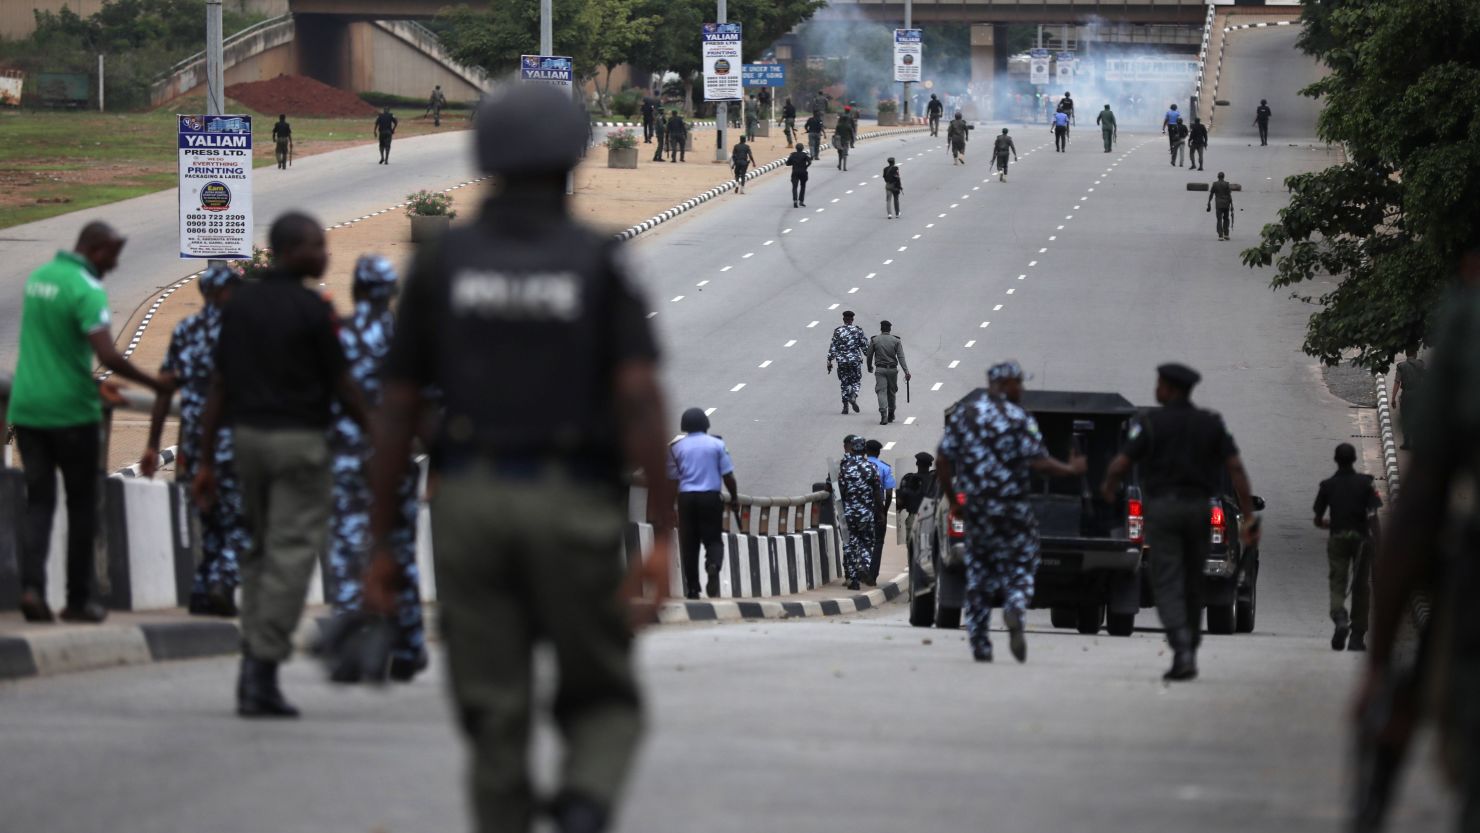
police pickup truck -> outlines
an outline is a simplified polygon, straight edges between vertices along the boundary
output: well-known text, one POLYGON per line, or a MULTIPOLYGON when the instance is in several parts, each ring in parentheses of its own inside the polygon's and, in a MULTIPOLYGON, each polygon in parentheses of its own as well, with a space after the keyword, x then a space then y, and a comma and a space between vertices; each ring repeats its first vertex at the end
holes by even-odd
MULTIPOLYGON (((1087 458, 1088 472, 1080 478, 1048 478, 1032 475, 1030 500, 1039 524, 1041 560, 1032 607, 1049 609, 1052 625, 1094 635, 1103 627, 1112 635, 1130 636, 1140 609, 1154 606, 1144 535, 1143 502, 1137 475, 1133 470, 1114 503, 1105 503, 1097 494, 1107 466, 1123 444, 1137 408, 1119 394, 1027 390, 1020 405, 1036 418, 1050 454, 1066 460, 1072 447, 1087 458)), ((922 502, 910 541, 910 622, 917 626, 958 627, 964 595, 964 525, 959 512, 965 495, 944 495, 937 486, 922 502)), ((1205 575, 1209 633, 1249 632, 1253 630, 1258 566, 1258 548, 1241 549, 1237 534, 1239 512, 1230 488, 1209 504, 1211 549, 1205 575)))

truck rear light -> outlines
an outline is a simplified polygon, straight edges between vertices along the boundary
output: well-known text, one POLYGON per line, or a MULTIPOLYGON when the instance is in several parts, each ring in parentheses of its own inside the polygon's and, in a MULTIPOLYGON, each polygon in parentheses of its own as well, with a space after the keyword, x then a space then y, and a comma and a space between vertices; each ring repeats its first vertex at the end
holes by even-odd
POLYGON ((1210 520, 1211 530, 1211 542, 1214 544, 1224 544, 1226 528, 1225 521, 1225 514, 1221 506, 1215 504, 1211 509, 1211 516, 1210 520))
POLYGON ((966 504, 966 495, 963 491, 955 494, 955 500, 949 514, 949 534, 952 539, 964 539, 964 521, 961 516, 960 508, 966 504))
POLYGON ((1142 501, 1137 499, 1128 500, 1127 520, 1128 538, 1137 545, 1144 543, 1144 522, 1142 501))

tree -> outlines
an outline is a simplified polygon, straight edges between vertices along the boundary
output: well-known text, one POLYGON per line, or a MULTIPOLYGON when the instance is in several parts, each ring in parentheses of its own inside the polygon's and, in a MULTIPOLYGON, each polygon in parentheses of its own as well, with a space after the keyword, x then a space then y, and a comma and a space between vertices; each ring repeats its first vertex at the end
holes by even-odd
POLYGON ((664 19, 658 15, 641 16, 637 13, 639 0, 588 0, 577 19, 578 30, 585 35, 586 42, 583 46, 593 64, 606 70, 605 82, 601 85, 600 96, 603 103, 609 99, 611 74, 618 65, 625 63, 636 48, 647 42, 654 30, 664 19))
POLYGON ((1325 170, 1288 177, 1290 204, 1261 231, 1261 243, 1241 254, 1249 267, 1275 266, 1272 288, 1287 288, 1327 276, 1338 279, 1336 288, 1318 295, 1296 293, 1321 307, 1310 318, 1303 351, 1331 366, 1345 360, 1375 371, 1385 370, 1400 352, 1426 344, 1431 311, 1454 273, 1460 255, 1480 242, 1480 52, 1472 46, 1480 36, 1480 4, 1458 0, 1328 0, 1305 4, 1300 49, 1324 62, 1330 74, 1301 92, 1326 101, 1316 129, 1324 141, 1345 146, 1348 161, 1325 170))

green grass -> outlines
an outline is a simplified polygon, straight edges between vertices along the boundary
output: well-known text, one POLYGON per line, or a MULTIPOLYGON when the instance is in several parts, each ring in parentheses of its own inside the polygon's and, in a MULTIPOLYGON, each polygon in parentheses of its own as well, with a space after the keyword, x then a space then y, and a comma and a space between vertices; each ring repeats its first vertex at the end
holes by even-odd
MULTIPOLYGON (((173 186, 176 181, 176 113, 202 111, 203 99, 184 99, 158 111, 143 113, 107 113, 64 111, 38 111, 0 112, 0 229, 146 194, 173 186)), ((361 118, 314 119, 299 117, 291 118, 295 135, 295 155, 301 157, 341 142, 371 143, 372 116, 361 118)), ((233 112, 254 115, 255 167, 273 164, 271 129, 276 119, 238 107, 233 112)), ((398 137, 432 132, 431 122, 403 115, 398 137)), ((443 131, 465 125, 461 115, 443 114, 443 131)))

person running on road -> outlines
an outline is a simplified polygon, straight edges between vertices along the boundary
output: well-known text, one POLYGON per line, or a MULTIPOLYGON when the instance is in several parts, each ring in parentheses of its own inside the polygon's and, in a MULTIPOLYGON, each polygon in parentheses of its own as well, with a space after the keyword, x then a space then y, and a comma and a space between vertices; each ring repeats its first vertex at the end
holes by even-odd
POLYGON ((1070 95, 1069 91, 1066 91, 1063 98, 1057 103, 1056 111, 1067 114, 1071 123, 1075 123, 1074 107, 1074 103, 1070 95))
POLYGON ((1372 475, 1357 472, 1354 467, 1357 456, 1355 448, 1350 443, 1340 443, 1335 450, 1336 474, 1320 483, 1313 509, 1315 526, 1330 532, 1327 545, 1329 597, 1329 611, 1334 627, 1331 645, 1333 650, 1364 651, 1370 611, 1371 561, 1376 542, 1381 536, 1377 510, 1383 506, 1372 475), (1352 603, 1350 615, 1345 604, 1349 594, 1352 603))
POLYGON ((886 219, 892 219, 901 215, 900 206, 900 195, 902 191, 902 179, 894 157, 889 157, 882 173, 882 177, 884 185, 886 209, 886 219))
POLYGON ((791 168, 791 188, 794 208, 799 207, 805 207, 805 197, 808 178, 808 169, 812 162, 812 158, 802 143, 797 143, 794 152, 787 157, 785 164, 791 168))
POLYGON ((1203 170, 1205 148, 1208 143, 1208 133, 1206 125, 1202 123, 1200 118, 1194 118, 1188 138, 1190 167, 1194 167, 1199 171, 1203 170))
POLYGON ((782 116, 781 123, 784 128, 784 133, 787 145, 795 144, 797 140, 797 130, 795 122, 797 110, 789 95, 785 100, 782 110, 782 116))
POLYGON ((433 116, 435 128, 440 126, 440 116, 441 112, 447 105, 447 99, 440 85, 435 85, 434 89, 429 98, 427 111, 424 115, 429 114, 433 116))
POLYGON ((1015 360, 994 365, 987 373, 989 387, 966 397, 949 415, 936 457, 938 478, 945 495, 964 494, 967 585, 965 593, 965 613, 970 645, 976 661, 991 662, 993 655, 989 632, 992 606, 1001 605, 1010 635, 1010 649, 1019 663, 1027 660, 1024 614, 1032 599, 1039 560, 1038 524, 1028 501, 1031 471, 1054 477, 1077 477, 1087 471, 1084 457, 1074 455, 1066 464, 1048 455, 1035 419, 1018 405, 1026 375, 1015 360))
POLYGON ((285 114, 280 114, 279 119, 274 125, 271 136, 275 146, 275 155, 277 163, 279 169, 286 169, 292 157, 292 134, 291 127, 286 118, 285 114))
POLYGON ((380 156, 379 164, 388 165, 392 141, 398 125, 398 120, 387 105, 375 120, 373 131, 378 141, 380 156))
POLYGON ((944 107, 937 95, 932 93, 929 101, 926 107, 926 113, 929 125, 931 137, 937 137, 939 124, 944 111, 944 107))
POLYGON ((1118 133, 1116 118, 1111 110, 1111 106, 1107 103, 1097 116, 1096 121, 1101 127, 1105 154, 1112 152, 1112 147, 1118 133))
POLYGON ((747 172, 748 168, 755 163, 752 149, 745 137, 741 136, 732 151, 731 162, 735 177, 736 189, 736 194, 744 194, 747 172))
POLYGON ((860 390, 862 371, 869 340, 862 328, 854 324, 855 312, 848 310, 842 313, 843 324, 836 328, 831 339, 827 356, 826 368, 828 373, 832 372, 835 362, 842 404, 841 414, 847 414, 850 406, 855 413, 860 411, 857 399, 860 390))
POLYGON ((1272 115, 1272 111, 1267 104, 1267 100, 1262 98, 1255 114, 1254 125, 1258 127, 1261 146, 1267 146, 1268 142, 1268 132, 1269 122, 1272 115))
POLYGON ((815 110, 813 114, 804 124, 804 129, 807 134, 811 157, 815 162, 820 156, 821 142, 825 131, 822 110, 815 110))
POLYGON ((1231 231, 1232 191, 1231 185, 1225 179, 1224 172, 1218 172, 1216 181, 1209 187, 1208 211, 1212 211, 1215 203, 1217 208, 1216 221, 1216 227, 1219 240, 1229 240, 1231 231))
POLYGON ((867 578, 873 550, 877 524, 883 508, 882 487, 878 471, 866 458, 866 438, 856 435, 850 435, 844 439, 844 455, 839 465, 838 484, 847 530, 847 539, 844 546, 844 569, 847 590, 859 590, 861 581, 867 578))
POLYGON ((850 113, 845 111, 838 121, 832 137, 832 144, 838 155, 837 169, 846 172, 849 151, 853 146, 854 138, 856 131, 856 120, 850 113))
POLYGON ((94 373, 95 362, 122 377, 162 392, 166 386, 143 372, 117 352, 110 330, 109 300, 100 281, 115 268, 126 240, 107 224, 96 220, 83 227, 72 251, 62 252, 28 276, 22 293, 19 351, 6 420, 14 427, 17 446, 24 464, 26 499, 20 563, 20 609, 28 622, 51 622, 55 618, 46 601, 47 561, 57 497, 58 474, 65 489, 67 511, 66 606, 61 615, 65 621, 99 623, 108 613, 94 598, 94 551, 101 479, 99 465, 103 407, 94 373))
POLYGON ((1069 115, 1062 111, 1056 111, 1053 115, 1053 125, 1051 129, 1055 142, 1055 151, 1061 153, 1066 152, 1068 138, 1070 130, 1070 122, 1069 115))
POLYGON ((953 159, 953 164, 966 164, 965 155, 966 144, 968 139, 969 127, 964 120, 962 113, 956 112, 953 119, 948 126, 947 136, 953 159))
POLYGON ((1165 115, 1161 126, 1162 132, 1168 136, 1171 155, 1171 164, 1176 166, 1180 131, 1179 127, 1183 122, 1182 115, 1178 112, 1176 104, 1171 104, 1165 115))
POLYGON ((993 151, 994 155, 995 166, 999 173, 999 181, 1005 182, 1008 170, 1008 154, 1011 153, 1013 161, 1018 160, 1013 140, 1008 134, 1010 129, 1003 127, 999 136, 995 138, 993 151))

